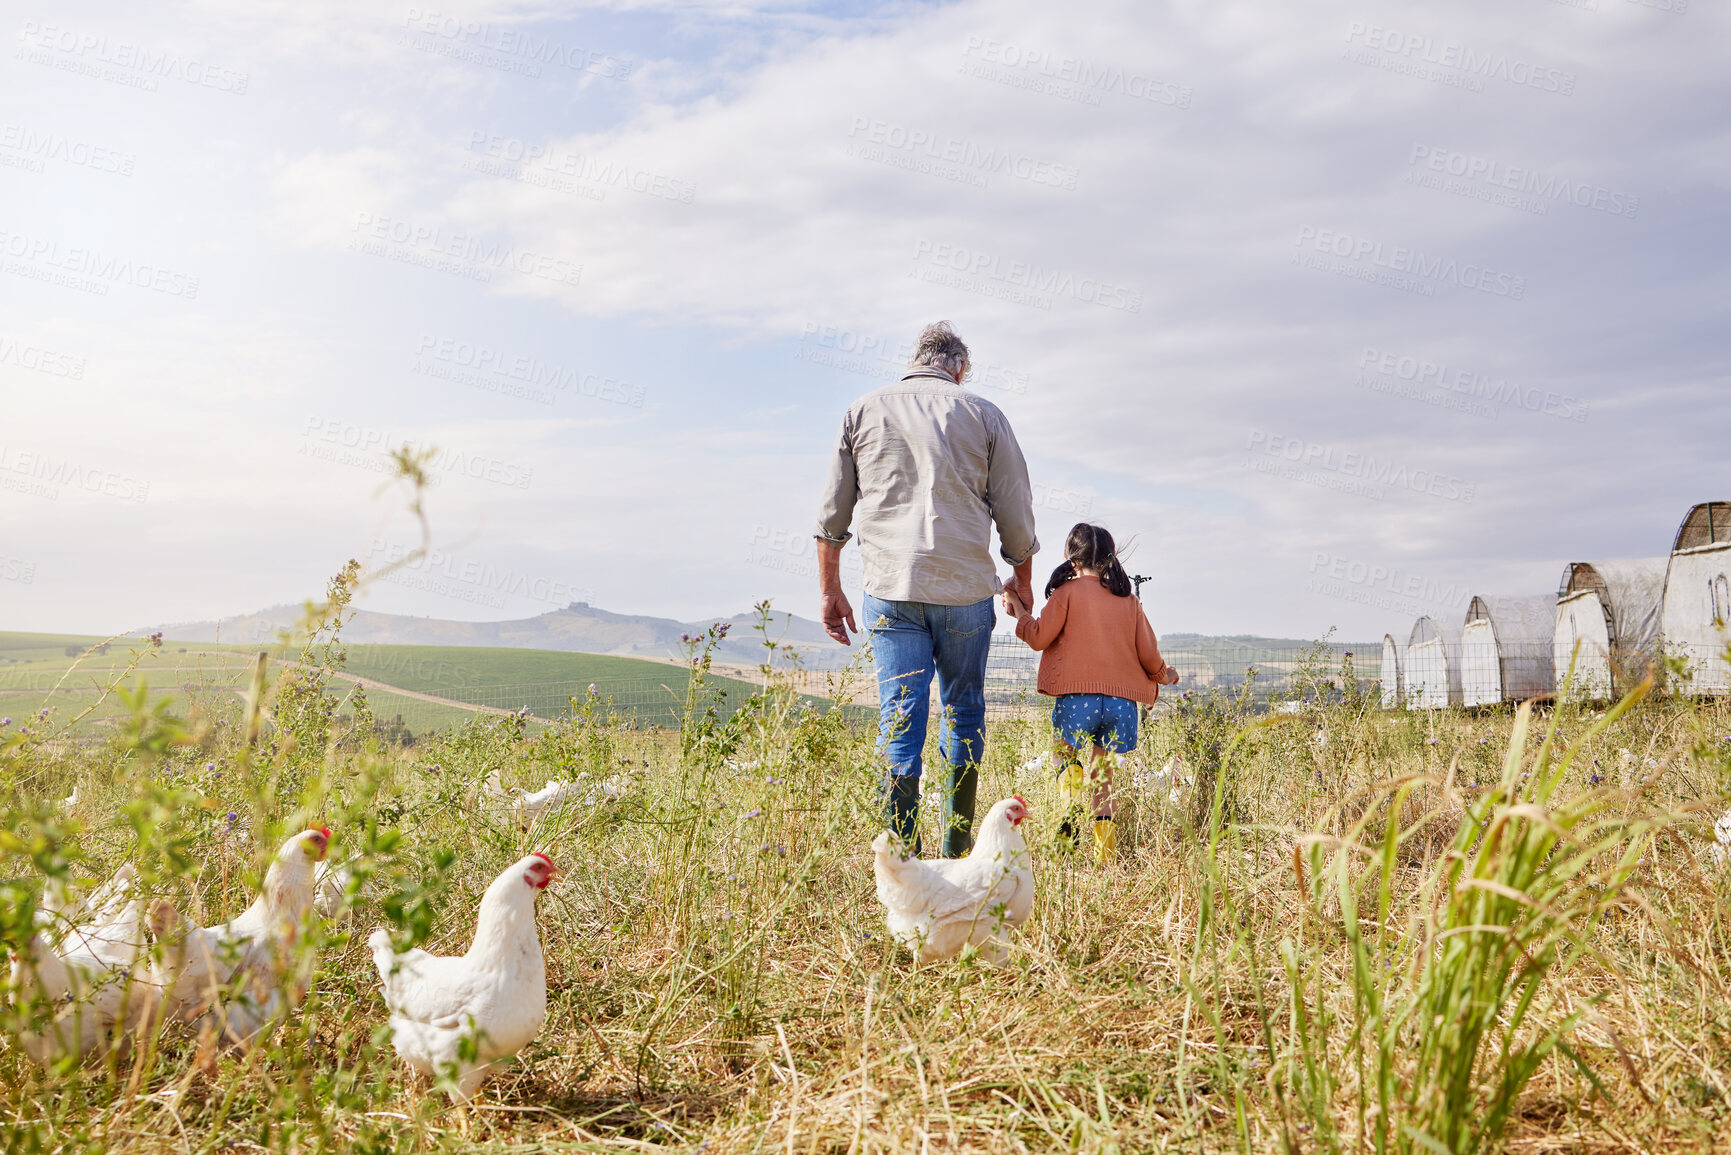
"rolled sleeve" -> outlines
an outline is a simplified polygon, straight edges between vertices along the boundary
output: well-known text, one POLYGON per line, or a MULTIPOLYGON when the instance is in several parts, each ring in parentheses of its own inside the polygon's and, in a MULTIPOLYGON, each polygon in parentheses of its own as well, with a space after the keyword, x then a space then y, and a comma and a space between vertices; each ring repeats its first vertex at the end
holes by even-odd
POLYGON ((986 500, 999 533, 1002 557, 1013 567, 1027 562, 1038 550, 1031 486, 1026 461, 1013 432, 1006 421, 1001 419, 993 424, 988 472, 986 500))
POLYGON ((845 545, 852 535, 849 529, 859 494, 858 480, 853 448, 853 415, 851 411, 844 421, 829 467, 827 480, 821 496, 816 538, 838 547, 845 545))

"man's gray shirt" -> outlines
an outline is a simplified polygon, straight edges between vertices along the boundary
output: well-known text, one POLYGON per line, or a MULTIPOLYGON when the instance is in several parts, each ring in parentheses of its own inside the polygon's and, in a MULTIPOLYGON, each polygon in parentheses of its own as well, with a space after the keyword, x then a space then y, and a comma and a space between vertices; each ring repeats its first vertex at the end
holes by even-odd
POLYGON ((883 600, 967 606, 992 596, 1001 586, 990 552, 991 526, 997 524, 1003 558, 1013 566, 1025 562, 1037 551, 1031 489, 1025 460, 1006 417, 995 405, 963 388, 937 369, 924 368, 857 400, 845 417, 830 468, 815 536, 838 547, 850 539, 849 525, 857 518, 866 592, 883 600))

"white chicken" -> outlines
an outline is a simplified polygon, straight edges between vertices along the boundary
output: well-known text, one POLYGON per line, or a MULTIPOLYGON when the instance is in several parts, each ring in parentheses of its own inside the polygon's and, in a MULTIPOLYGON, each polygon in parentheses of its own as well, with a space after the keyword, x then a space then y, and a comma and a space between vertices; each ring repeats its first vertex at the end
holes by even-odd
POLYGON ((205 1015, 228 1042, 247 1046, 305 992, 305 978, 292 972, 310 966, 310 960, 296 957, 296 947, 308 925, 315 893, 314 869, 328 851, 331 835, 326 827, 300 832, 282 844, 267 870, 258 898, 246 911, 228 923, 205 928, 191 928, 178 937, 172 931, 179 917, 166 911, 158 935, 171 940, 151 972, 149 982, 163 1002, 165 1021, 192 1021, 205 1015))
POLYGON ((886 922, 892 937, 915 952, 920 964, 953 957, 969 945, 980 945, 983 960, 997 966, 1008 960, 1007 930, 1024 923, 1032 911, 1034 882, 1029 853, 1020 826, 1027 814, 1027 804, 1018 794, 995 804, 976 829, 976 841, 971 853, 961 859, 927 861, 911 857, 888 830, 873 841, 877 895, 887 912, 886 922))
POLYGON ((139 1022, 146 1001, 134 993, 130 973, 145 939, 135 868, 127 864, 82 903, 49 911, 43 927, 11 961, 9 993, 14 1005, 25 1009, 36 1003, 44 1020, 19 1034, 24 1050, 38 1063, 47 1067, 68 1056, 77 1061, 102 1055, 139 1022))
POLYGON ((455 957, 436 956, 417 948, 398 954, 386 929, 375 930, 368 941, 382 984, 395 1051, 411 1068, 430 1079, 448 1071, 456 1077, 452 1097, 461 1105, 470 1101, 498 1061, 513 1055, 535 1037, 547 1016, 545 963, 535 918, 535 900, 557 873, 549 856, 537 852, 518 861, 493 880, 481 899, 474 938, 466 954, 455 957))
POLYGON ((1138 768, 1132 781, 1137 789, 1156 794, 1164 792, 1168 804, 1178 808, 1185 803, 1188 791, 1194 784, 1194 780, 1181 753, 1173 753, 1159 770, 1150 770, 1145 767, 1138 768))
POLYGON ((1715 864, 1722 867, 1731 862, 1731 810, 1727 810, 1718 817, 1714 825, 1715 844, 1708 848, 1710 857, 1715 864))
POLYGON ((580 772, 571 782, 552 778, 538 791, 527 791, 520 787, 502 788, 496 771, 489 775, 485 785, 486 794, 497 808, 515 816, 520 827, 526 830, 545 814, 561 809, 576 801, 588 807, 612 800, 623 794, 628 785, 627 780, 615 775, 597 783, 587 772, 580 772))
POLYGON ((1021 764, 1017 776, 1017 782, 1043 783, 1051 780, 1057 773, 1060 767, 1052 752, 1045 752, 1021 764))

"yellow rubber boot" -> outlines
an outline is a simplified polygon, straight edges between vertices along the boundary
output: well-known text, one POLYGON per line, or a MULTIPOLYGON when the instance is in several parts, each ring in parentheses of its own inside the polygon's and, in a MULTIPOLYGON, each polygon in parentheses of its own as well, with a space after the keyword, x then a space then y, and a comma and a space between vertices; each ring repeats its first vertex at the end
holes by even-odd
POLYGON ((1114 820, 1110 818, 1096 818, 1093 823, 1094 839, 1094 851, 1096 862, 1102 866, 1115 859, 1117 850, 1117 834, 1114 820))
POLYGON ((1083 767, 1079 761, 1069 761, 1060 767, 1057 776, 1061 797, 1066 808, 1081 805, 1086 785, 1086 775, 1083 767))

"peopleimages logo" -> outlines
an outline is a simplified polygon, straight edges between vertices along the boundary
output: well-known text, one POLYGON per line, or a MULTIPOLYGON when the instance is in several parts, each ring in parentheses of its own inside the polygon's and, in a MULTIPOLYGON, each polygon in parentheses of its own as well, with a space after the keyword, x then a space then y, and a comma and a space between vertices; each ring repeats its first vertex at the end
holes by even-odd
POLYGON ((419 548, 381 538, 373 539, 369 559, 379 568, 394 567, 381 580, 460 600, 504 608, 506 598, 519 598, 562 607, 575 603, 591 603, 597 598, 594 588, 432 549, 421 552, 419 548))
POLYGON ((977 36, 968 36, 961 53, 964 57, 1005 70, 1000 74, 994 70, 974 74, 1015 87, 1022 87, 1092 105, 1100 105, 1102 92, 1119 95, 1187 110, 1193 94, 1189 87, 1156 78, 1149 73, 1097 64, 1081 58, 1054 55, 1050 52, 977 36), (1041 77, 1056 84, 1016 83, 1013 77, 1017 74, 1041 77))
POLYGON ((124 284, 173 296, 196 299, 199 289, 199 278, 159 265, 138 262, 93 248, 81 246, 62 246, 58 240, 0 229, 0 251, 8 260, 4 268, 7 272, 106 296, 109 284, 124 284))
POLYGON ((249 81, 248 72, 186 57, 176 52, 158 51, 130 42, 78 30, 24 21, 18 38, 32 48, 61 54, 76 65, 69 70, 94 74, 96 66, 107 65, 141 74, 131 86, 156 91, 156 79, 176 79, 192 85, 240 95, 246 94, 249 81))
POLYGON ((67 458, 57 458, 48 453, 17 448, 0 444, 0 488, 57 501, 61 485, 71 490, 97 494, 132 503, 142 503, 148 499, 150 482, 100 468, 88 467, 67 458))
MULTIPOLYGON (((1529 167, 1509 165, 1494 159, 1429 145, 1413 144, 1408 163, 1412 167, 1404 179, 1409 183, 1423 183, 1424 170, 1459 178, 1470 185, 1483 187, 1478 199, 1490 199, 1490 194, 1502 190, 1528 195, 1537 201, 1539 214, 1544 215, 1548 202, 1561 202, 1611 215, 1635 218, 1639 205, 1639 198, 1631 194, 1542 172, 1529 167)), ((1448 191, 1458 191, 1441 183, 1426 185, 1448 191)), ((1526 207, 1515 200, 1510 207, 1526 207)))
POLYGON ((1364 605, 1416 615, 1443 608, 1463 610, 1472 595, 1470 587, 1404 571, 1395 566, 1318 551, 1313 554, 1306 590, 1364 605))
POLYGON ((1050 310, 1052 298, 1065 297, 1098 306, 1133 313, 1139 313, 1144 294, 1112 283, 1020 261, 1003 261, 995 255, 957 245, 918 240, 913 255, 916 265, 925 264, 934 276, 924 276, 926 280, 1050 310))
POLYGON ((1080 490, 1044 483, 1034 483, 1031 488, 1031 504, 1037 508, 1049 509, 1054 512, 1073 514, 1079 517, 1086 517, 1092 512, 1096 496, 1092 490, 1080 490))
POLYGON ((0 580, 13 581, 22 584, 33 584, 36 571, 37 563, 0 554, 0 580))
POLYGON ((1569 394, 1526 387, 1467 368, 1457 367, 1423 358, 1365 346, 1361 352, 1359 368, 1387 377, 1393 377, 1421 388, 1434 388, 1498 406, 1508 406, 1567 420, 1586 421, 1589 411, 1588 403, 1569 394))
POLYGON ((507 269, 560 284, 577 285, 581 280, 583 265, 499 242, 450 231, 440 226, 361 211, 352 227, 351 249, 446 272, 453 272, 489 283, 495 270, 507 269))
POLYGON ((82 380, 86 365, 85 358, 53 350, 0 334, 0 364, 12 364, 24 369, 73 380, 82 380))
POLYGON ((50 160, 122 176, 132 176, 137 159, 133 154, 56 133, 38 131, 12 122, 0 127, 0 150, 15 153, 32 162, 31 171, 42 171, 42 162, 50 160))
POLYGON ((414 371, 428 376, 445 378, 490 392, 503 392, 542 404, 552 404, 556 392, 563 392, 642 409, 645 399, 645 388, 598 374, 551 363, 541 359, 469 341, 422 334, 414 371), (502 378, 522 388, 516 388, 488 378, 502 378))
MULTIPOLYGON (((1323 470, 1364 486, 1387 487, 1468 503, 1474 500, 1477 484, 1432 470, 1411 468, 1395 460, 1253 429, 1248 434, 1247 448, 1302 470, 1323 470)), ((1382 493, 1366 489, 1363 494, 1381 499, 1382 493)), ((1330 485, 1325 488, 1346 488, 1330 485)))
MULTIPOLYGON (((745 563, 786 574, 797 579, 808 579, 817 576, 817 542, 810 529, 796 531, 757 523, 749 540, 745 563)), ((856 587, 864 573, 858 549, 845 549, 839 560, 840 572, 846 586, 856 587)))
POLYGON ((1330 229, 1319 229, 1309 225, 1300 227, 1295 244, 1354 263, 1427 282, 1445 283, 1514 300, 1524 299, 1525 277, 1495 270, 1472 262, 1461 262, 1449 257, 1428 255, 1421 250, 1391 245, 1386 252, 1382 242, 1330 229))
POLYGON ((1561 95, 1573 95, 1576 83, 1576 74, 1495 51, 1480 49, 1352 20, 1345 35, 1348 44, 1387 54, 1384 58, 1367 52, 1355 57, 1349 47, 1348 58, 1360 63, 1482 91, 1484 81, 1493 80, 1561 95), (1439 74, 1423 68, 1427 65, 1443 71, 1439 74))
POLYGON ((303 429, 304 444, 300 452, 306 456, 383 473, 395 472, 391 451, 399 447, 422 452, 430 449, 433 455, 426 467, 435 482, 440 474, 454 474, 520 489, 529 488, 534 469, 522 465, 450 448, 427 446, 389 431, 360 426, 340 419, 309 416, 303 429))
POLYGON ((488 159, 475 161, 470 167, 474 171, 602 200, 607 187, 627 190, 644 196, 690 204, 697 190, 694 183, 635 166, 569 150, 553 144, 535 144, 516 138, 477 130, 470 133, 469 150, 488 159), (577 185, 567 188, 558 183, 565 179, 604 187, 592 189, 577 185), (549 178, 545 182, 537 174, 549 178))
POLYGON ((512 66, 504 69, 537 78, 541 75, 540 65, 546 64, 617 80, 627 79, 636 66, 633 60, 563 42, 531 31, 483 21, 467 20, 451 14, 408 7, 403 21, 406 32, 436 37, 446 43, 440 46, 436 40, 410 41, 411 47, 456 59, 465 59, 484 64, 490 63, 483 54, 489 53, 499 58, 497 63, 512 66))
POLYGON ((949 176, 943 166, 952 166, 962 176, 979 178, 975 183, 986 188, 989 176, 998 175, 1072 191, 1077 187, 1078 171, 1074 166, 1058 164, 999 146, 987 146, 921 128, 856 116, 849 131, 849 155, 922 171, 921 162, 937 164, 932 175, 949 176), (904 156, 911 164, 898 164, 904 156))

